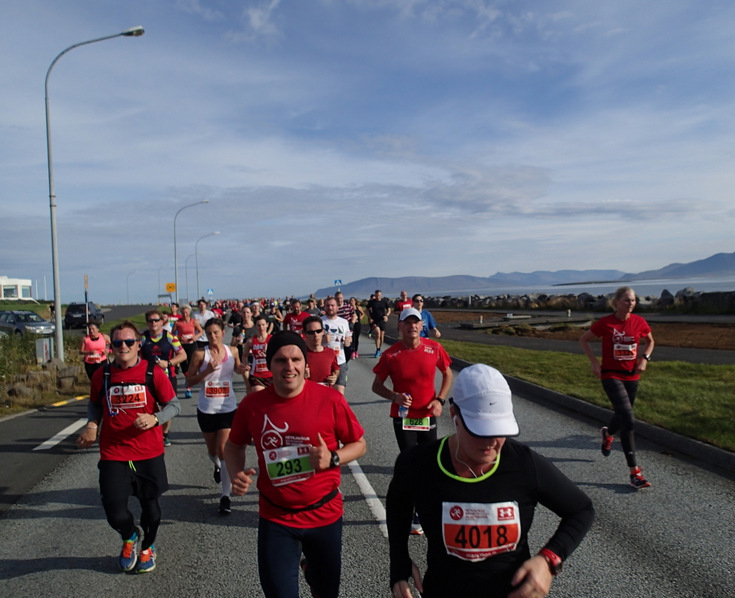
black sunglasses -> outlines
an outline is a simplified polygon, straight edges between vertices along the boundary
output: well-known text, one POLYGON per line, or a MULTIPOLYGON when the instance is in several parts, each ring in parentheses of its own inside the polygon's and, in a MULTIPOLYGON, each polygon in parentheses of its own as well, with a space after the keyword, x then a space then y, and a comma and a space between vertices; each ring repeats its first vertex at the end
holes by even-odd
POLYGON ((111 345, 115 348, 119 348, 122 347, 123 343, 128 347, 132 347, 136 343, 138 342, 138 339, 116 339, 111 341, 111 345))
POLYGON ((151 318, 147 319, 148 324, 149 323, 153 323, 162 321, 162 319, 160 318, 151 318))
POLYGON ((324 331, 323 327, 322 329, 304 331, 305 334, 312 336, 318 333, 323 333, 324 331))

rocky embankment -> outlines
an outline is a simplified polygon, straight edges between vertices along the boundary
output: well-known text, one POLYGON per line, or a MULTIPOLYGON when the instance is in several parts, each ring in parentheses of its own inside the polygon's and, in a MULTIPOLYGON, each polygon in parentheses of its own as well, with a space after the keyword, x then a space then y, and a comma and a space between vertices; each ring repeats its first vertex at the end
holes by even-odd
MULTIPOLYGON (((424 296, 426 308, 463 308, 482 309, 565 310, 603 312, 611 310, 612 293, 605 295, 594 295, 585 292, 578 295, 572 294, 552 295, 532 293, 523 295, 507 295, 487 296, 473 295, 469 297, 436 297, 424 296)), ((685 288, 673 294, 667 290, 663 291, 659 297, 651 296, 638 296, 638 311, 671 311, 679 313, 724 314, 735 314, 735 292, 698 292, 691 288, 685 288)))

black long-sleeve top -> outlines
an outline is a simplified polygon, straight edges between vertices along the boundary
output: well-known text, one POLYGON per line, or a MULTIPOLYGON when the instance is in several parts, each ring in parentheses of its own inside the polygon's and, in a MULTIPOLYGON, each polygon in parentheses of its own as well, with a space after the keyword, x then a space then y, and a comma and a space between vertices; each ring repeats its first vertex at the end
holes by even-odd
POLYGON ((455 596, 466 598, 486 598, 505 597, 511 590, 510 580, 520 565, 531 556, 527 536, 532 523, 536 505, 540 503, 561 517, 558 528, 545 546, 564 560, 574 551, 592 525, 594 510, 590 499, 546 458, 517 441, 506 439, 496 467, 478 479, 459 478, 450 459, 448 437, 404 452, 398 457, 387 497, 387 521, 390 549, 390 585, 410 577, 411 563, 408 548, 408 538, 414 508, 418 514, 428 541, 427 570, 424 576, 424 598, 455 596), (484 510, 500 518, 494 522, 480 521, 474 526, 471 516, 484 510), (476 549, 481 553, 470 553, 469 559, 463 548, 476 549), (450 545, 449 550, 459 551, 462 557, 449 553, 446 544, 450 545), (490 556, 483 559, 483 547, 490 556))

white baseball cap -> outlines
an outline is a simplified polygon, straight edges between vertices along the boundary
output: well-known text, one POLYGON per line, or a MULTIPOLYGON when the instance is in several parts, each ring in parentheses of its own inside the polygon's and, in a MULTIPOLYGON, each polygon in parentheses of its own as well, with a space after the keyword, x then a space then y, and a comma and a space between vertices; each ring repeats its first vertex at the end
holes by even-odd
POLYGON ((511 391, 505 378, 499 371, 485 364, 475 364, 461 370, 454 383, 453 396, 450 401, 455 406, 466 430, 473 436, 484 437, 510 437, 519 435, 519 427, 513 413, 511 391))
POLYGON ((399 321, 403 321, 412 316, 417 318, 420 322, 422 319, 420 312, 414 308, 410 307, 409 308, 405 308, 401 310, 400 314, 399 321))

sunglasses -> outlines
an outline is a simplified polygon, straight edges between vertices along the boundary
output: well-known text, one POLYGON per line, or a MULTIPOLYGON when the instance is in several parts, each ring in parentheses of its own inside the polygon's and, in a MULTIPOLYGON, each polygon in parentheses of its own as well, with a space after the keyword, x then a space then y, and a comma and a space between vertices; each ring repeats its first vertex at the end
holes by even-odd
POLYGON ((325 332, 324 331, 324 329, 320 329, 316 330, 312 330, 304 331, 304 333, 310 336, 316 335, 316 334, 325 332))
POLYGON ((111 341, 111 345, 115 348, 119 348, 122 347, 123 343, 128 347, 132 347, 136 343, 138 342, 138 339, 117 339, 111 341))
POLYGON ((148 321, 146 322, 150 323, 154 323, 162 321, 162 319, 160 318, 151 318, 146 320, 148 321))
POLYGON ((417 302, 424 302, 424 300, 422 299, 415 299, 412 301, 417 302))

